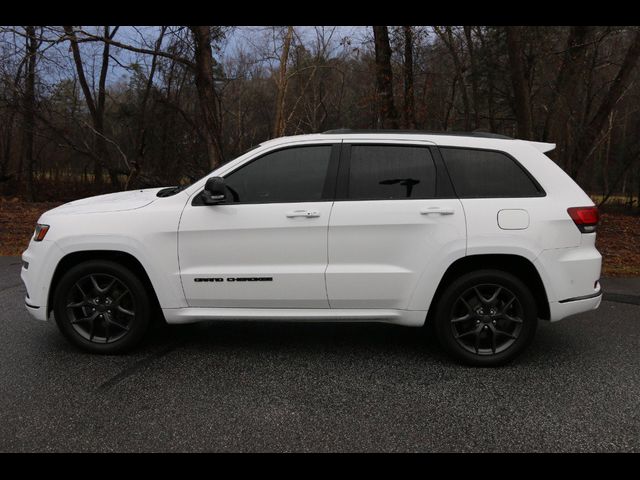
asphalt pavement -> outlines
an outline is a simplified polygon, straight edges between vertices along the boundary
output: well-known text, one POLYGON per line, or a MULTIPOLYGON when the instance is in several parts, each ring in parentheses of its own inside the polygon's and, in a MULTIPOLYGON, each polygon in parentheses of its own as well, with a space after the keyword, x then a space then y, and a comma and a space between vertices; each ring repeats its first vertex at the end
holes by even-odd
POLYGON ((156 329, 139 351, 123 356, 97 356, 79 352, 64 340, 53 323, 33 321, 24 310, 19 257, 0 257, 0 452, 254 451, 303 452, 413 451, 510 452, 619 452, 640 451, 640 279, 604 279, 605 299, 599 309, 552 324, 541 322, 533 345, 512 365, 495 369, 470 368, 453 363, 423 330, 379 324, 318 324, 222 322, 156 329))

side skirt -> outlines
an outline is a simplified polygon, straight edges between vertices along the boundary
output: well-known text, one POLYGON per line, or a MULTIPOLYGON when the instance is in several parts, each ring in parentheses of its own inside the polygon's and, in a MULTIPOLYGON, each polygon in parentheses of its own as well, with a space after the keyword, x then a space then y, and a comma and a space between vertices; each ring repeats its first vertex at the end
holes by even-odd
POLYGON ((192 308, 168 309, 163 309, 163 313, 168 324, 184 324, 212 320, 235 320, 239 321, 248 320, 283 321, 320 322, 377 322, 416 327, 423 326, 427 315, 427 311, 417 311, 386 309, 313 309, 237 308, 192 308))

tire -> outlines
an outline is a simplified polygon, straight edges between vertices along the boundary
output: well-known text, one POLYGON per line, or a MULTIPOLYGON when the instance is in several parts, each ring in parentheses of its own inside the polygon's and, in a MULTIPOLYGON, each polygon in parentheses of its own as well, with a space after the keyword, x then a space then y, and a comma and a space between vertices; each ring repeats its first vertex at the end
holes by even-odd
POLYGON ((88 352, 100 354, 117 354, 129 351, 141 341, 149 327, 151 306, 148 292, 138 276, 125 267, 115 262, 103 260, 91 260, 79 264, 68 270, 59 281, 54 293, 53 309, 56 322, 61 332, 70 343, 88 352))
POLYGON ((435 318, 435 329, 438 340, 444 349, 457 360, 472 366, 489 367, 504 365, 518 356, 532 342, 537 326, 537 310, 535 300, 531 292, 524 283, 512 274, 498 270, 481 270, 466 274, 452 282, 445 290, 438 301, 435 318))

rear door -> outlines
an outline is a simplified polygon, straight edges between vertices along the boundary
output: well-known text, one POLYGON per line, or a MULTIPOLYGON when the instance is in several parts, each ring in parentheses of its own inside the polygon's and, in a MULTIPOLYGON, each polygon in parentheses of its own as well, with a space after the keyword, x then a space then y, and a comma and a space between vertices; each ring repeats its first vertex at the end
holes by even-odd
POLYGON ((452 250, 464 251, 466 239, 465 217, 460 202, 455 196, 441 163, 436 164, 434 157, 437 153, 429 143, 417 141, 411 144, 389 141, 345 141, 342 151, 336 198, 330 219, 328 248, 329 258, 326 275, 327 290, 331 308, 377 308, 406 309, 417 284, 423 275, 438 275, 452 250))

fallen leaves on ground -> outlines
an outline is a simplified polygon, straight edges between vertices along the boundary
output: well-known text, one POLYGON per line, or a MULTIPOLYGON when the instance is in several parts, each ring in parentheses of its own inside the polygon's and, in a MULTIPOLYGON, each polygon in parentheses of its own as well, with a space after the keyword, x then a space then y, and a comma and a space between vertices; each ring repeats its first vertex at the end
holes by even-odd
POLYGON ((603 257, 603 276, 615 276, 619 277, 640 276, 640 215, 627 215, 619 213, 601 213, 596 240, 596 245, 603 257))
POLYGON ((44 202, 30 203, 21 201, 16 198, 10 199, 0 197, 0 255, 19 255, 26 249, 34 231, 36 223, 41 214, 59 205, 59 202, 44 202))
MULTIPOLYGON (((640 216, 617 213, 602 213, 597 235, 597 247, 603 256, 603 276, 640 276, 640 216)), ((49 202, 29 203, 21 201, 16 198, 8 199, 0 197, 0 255, 20 255, 27 247, 34 230, 37 221, 41 214, 50 209, 60 205, 60 202, 49 202)))

